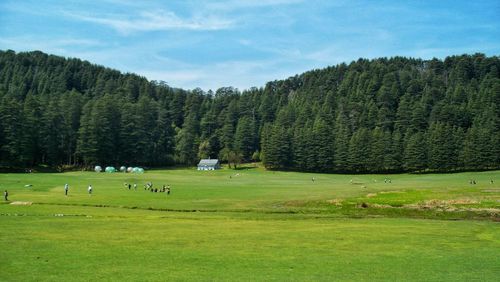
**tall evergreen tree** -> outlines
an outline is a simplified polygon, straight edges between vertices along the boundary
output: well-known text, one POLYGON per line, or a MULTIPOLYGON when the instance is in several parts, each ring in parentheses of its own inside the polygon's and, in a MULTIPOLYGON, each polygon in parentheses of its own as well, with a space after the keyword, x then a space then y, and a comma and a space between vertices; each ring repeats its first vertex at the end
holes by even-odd
POLYGON ((249 161, 252 155, 256 148, 255 147, 254 123, 250 117, 243 117, 239 119, 235 134, 235 151, 241 153, 243 160, 249 161))
POLYGON ((424 170, 427 166, 427 148, 426 150, 427 145, 425 135, 421 132, 416 132, 410 136, 406 145, 404 152, 403 164, 403 168, 408 171, 417 172, 424 170))

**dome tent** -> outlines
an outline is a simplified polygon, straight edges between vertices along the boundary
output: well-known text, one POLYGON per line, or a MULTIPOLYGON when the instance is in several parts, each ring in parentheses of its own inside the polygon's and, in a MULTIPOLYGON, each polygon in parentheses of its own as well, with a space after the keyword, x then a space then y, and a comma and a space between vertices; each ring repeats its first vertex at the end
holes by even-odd
POLYGON ((128 167, 126 171, 128 172, 132 172, 133 170, 133 168, 132 167, 128 167))
POLYGON ((121 172, 126 172, 127 168, 125 166, 121 166, 120 169, 121 172))
POLYGON ((132 172, 137 173, 144 173, 144 169, 139 167, 134 167, 132 171, 132 172))
POLYGON ((102 171, 102 167, 97 165, 97 167, 96 165, 94 169, 95 171, 96 172, 101 172, 102 171))
POLYGON ((105 172, 109 173, 113 173, 117 171, 116 170, 114 167, 110 166, 109 166, 105 168, 105 172))

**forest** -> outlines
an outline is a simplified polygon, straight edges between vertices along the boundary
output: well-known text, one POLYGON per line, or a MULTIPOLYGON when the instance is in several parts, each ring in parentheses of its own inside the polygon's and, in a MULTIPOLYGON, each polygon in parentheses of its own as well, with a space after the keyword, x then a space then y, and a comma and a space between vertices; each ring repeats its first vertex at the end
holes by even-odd
POLYGON ((0 166, 6 168, 25 168, 43 165, 54 167, 91 167, 95 165, 138 165, 150 167, 162 167, 174 165, 194 165, 202 158, 217 158, 235 167, 244 162, 259 161, 268 169, 319 172, 352 173, 438 172, 500 169, 500 57, 481 54, 464 55, 428 60, 401 57, 364 59, 310 71, 282 80, 270 81, 263 86, 243 90, 227 87, 205 91, 201 89, 186 90, 170 87, 165 81, 150 81, 138 75, 121 72, 78 59, 49 55, 39 51, 17 53, 8 49, 0 52, 0 166))

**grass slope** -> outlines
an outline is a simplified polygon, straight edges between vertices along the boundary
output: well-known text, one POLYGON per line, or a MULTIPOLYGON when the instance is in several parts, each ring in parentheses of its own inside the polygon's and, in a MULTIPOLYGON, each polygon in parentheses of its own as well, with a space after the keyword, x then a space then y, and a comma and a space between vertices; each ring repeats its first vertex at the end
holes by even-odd
POLYGON ((273 280, 332 280, 495 281, 500 275, 500 225, 497 221, 500 204, 499 172, 422 175, 339 175, 272 172, 251 168, 237 171, 227 170, 203 172, 187 169, 149 171, 143 175, 76 172, 57 174, 0 174, 0 189, 9 189, 11 201, 32 202, 30 206, 0 203, 0 281, 10 281, 167 280, 199 281, 214 280, 238 281, 273 280), (159 188, 164 183, 172 186, 172 194, 146 192, 142 185, 150 180, 159 188), (140 184, 138 191, 130 191, 124 187, 124 182, 140 184), (70 183, 70 194, 65 198, 63 188, 65 182, 70 183), (94 186, 94 194, 90 197, 85 190, 89 183, 94 186), (444 220, 449 219, 482 219, 456 221, 444 220), (470 179, 476 180, 476 185, 469 184, 470 179))

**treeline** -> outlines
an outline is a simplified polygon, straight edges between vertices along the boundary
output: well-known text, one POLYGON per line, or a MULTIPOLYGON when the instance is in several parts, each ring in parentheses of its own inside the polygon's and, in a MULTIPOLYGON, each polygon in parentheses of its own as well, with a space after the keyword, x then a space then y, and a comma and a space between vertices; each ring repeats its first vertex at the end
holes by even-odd
POLYGON ((435 59, 427 61, 400 57, 358 61, 308 72, 285 80, 269 82, 263 88, 252 88, 241 92, 231 87, 205 92, 200 89, 188 91, 169 87, 165 82, 149 81, 137 75, 126 74, 76 59, 67 59, 38 52, 16 53, 12 51, 0 51, 0 166, 67 165, 129 165, 162 166, 176 164, 193 165, 201 158, 218 158, 235 165, 241 162, 262 160, 266 168, 329 172, 401 172, 500 169, 500 59, 479 54, 448 57, 443 61, 435 59))

